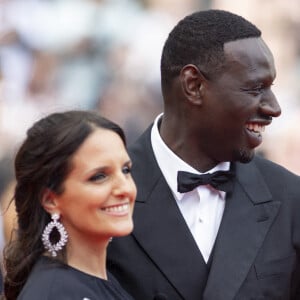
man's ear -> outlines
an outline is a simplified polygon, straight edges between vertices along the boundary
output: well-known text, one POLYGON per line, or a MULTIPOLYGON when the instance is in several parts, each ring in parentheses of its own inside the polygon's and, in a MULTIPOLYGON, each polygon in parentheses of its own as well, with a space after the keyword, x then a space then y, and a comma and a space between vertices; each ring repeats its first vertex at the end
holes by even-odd
POLYGON ((189 64, 181 68, 180 77, 182 87, 187 99, 190 101, 194 104, 198 104, 198 105, 202 103, 203 91, 206 81, 206 79, 202 73, 195 65, 189 64))
POLYGON ((55 192, 54 192, 48 188, 45 188, 43 194, 41 201, 41 204, 45 210, 46 211, 50 214, 57 213, 58 211, 58 205, 57 198, 55 192))

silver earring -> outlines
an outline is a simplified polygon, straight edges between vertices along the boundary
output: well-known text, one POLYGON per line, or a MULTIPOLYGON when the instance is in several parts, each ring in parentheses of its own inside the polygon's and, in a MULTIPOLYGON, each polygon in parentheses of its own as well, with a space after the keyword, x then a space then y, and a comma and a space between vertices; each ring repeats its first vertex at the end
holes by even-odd
POLYGON ((43 232, 42 237, 42 241, 45 249, 49 251, 53 257, 57 256, 56 252, 62 250, 62 249, 66 244, 68 239, 68 235, 62 223, 59 222, 60 215, 57 213, 55 213, 51 215, 52 221, 48 223, 43 232), (50 235, 52 231, 55 227, 59 233, 60 237, 58 242, 54 244, 51 243, 50 239, 50 235))

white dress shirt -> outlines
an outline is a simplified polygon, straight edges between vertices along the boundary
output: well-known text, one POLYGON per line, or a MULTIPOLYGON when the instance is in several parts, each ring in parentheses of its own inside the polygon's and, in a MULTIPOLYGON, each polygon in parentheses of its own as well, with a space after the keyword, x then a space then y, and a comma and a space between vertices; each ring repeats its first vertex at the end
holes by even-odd
MULTIPOLYGON (((187 193, 179 193, 177 190, 177 171, 184 171, 198 174, 202 174, 180 158, 165 144, 160 135, 158 128, 158 122, 162 115, 161 113, 155 120, 151 132, 151 141, 155 157, 162 172, 172 192, 180 210, 200 250, 205 262, 207 262, 213 247, 221 221, 225 205, 225 192, 217 190, 209 185, 202 185, 187 193)), ((205 173, 209 173, 220 170, 229 170, 230 166, 230 162, 223 162, 205 173)))

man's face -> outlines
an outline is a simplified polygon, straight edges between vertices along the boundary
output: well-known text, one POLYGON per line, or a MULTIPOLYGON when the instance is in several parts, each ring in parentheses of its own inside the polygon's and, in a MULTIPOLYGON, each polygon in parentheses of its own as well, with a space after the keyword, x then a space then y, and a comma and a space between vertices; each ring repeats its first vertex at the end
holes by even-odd
POLYGON ((255 148, 261 144, 262 140, 262 134, 265 126, 270 124, 273 117, 279 116, 281 112, 280 107, 271 89, 276 74, 273 57, 270 51, 261 38, 249 38, 226 43, 224 49, 226 60, 224 70, 220 76, 207 82, 206 89, 204 107, 205 123, 207 127, 205 131, 205 136, 202 142, 207 141, 205 150, 214 161, 234 161, 249 162, 253 157, 255 148))

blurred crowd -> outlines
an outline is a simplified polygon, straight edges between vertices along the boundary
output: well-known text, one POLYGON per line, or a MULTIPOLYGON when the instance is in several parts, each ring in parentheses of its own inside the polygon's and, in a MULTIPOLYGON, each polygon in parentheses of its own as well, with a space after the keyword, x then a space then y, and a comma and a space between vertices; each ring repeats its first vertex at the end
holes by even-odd
MULTIPOLYGON (((260 149, 262 154, 294 171, 300 175, 300 135, 297 130, 300 113, 300 89, 297 81, 300 77, 300 7, 297 0, 250 0, 240 1, 218 0, 0 0, 0 190, 2 211, 6 211, 6 205, 10 198, 13 181, 12 161, 17 146, 24 137, 26 130, 35 120, 50 112, 75 108, 97 110, 118 123, 124 128, 130 143, 147 127, 162 108, 160 88, 160 56, 163 45, 169 31, 183 16, 199 9, 216 8, 229 10, 245 17, 258 26, 263 32, 263 37, 273 52, 278 73, 273 90, 277 96, 283 111, 282 116, 266 131, 264 144, 260 149)), ((10 227, 13 221, 9 211, 5 216, 10 227)), ((0 248, 6 237, 0 235, 0 248)))

